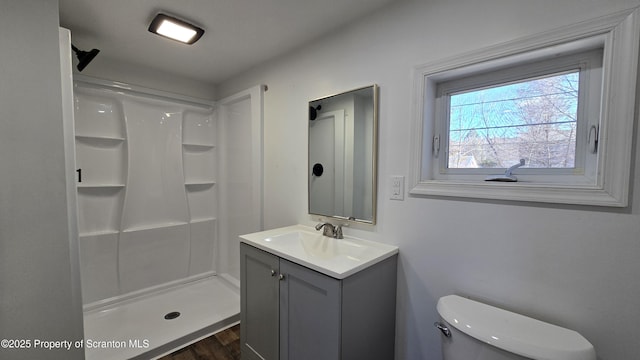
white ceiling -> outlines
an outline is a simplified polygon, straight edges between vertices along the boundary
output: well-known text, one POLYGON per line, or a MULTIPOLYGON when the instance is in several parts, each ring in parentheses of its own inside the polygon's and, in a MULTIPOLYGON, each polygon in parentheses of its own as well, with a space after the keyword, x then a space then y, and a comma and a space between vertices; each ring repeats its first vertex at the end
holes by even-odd
POLYGON ((217 84, 256 65, 311 42, 323 35, 333 31, 396 0, 166 0, 59 0, 60 16, 60 25, 71 30, 73 43, 82 50, 99 49, 103 61, 121 62, 147 66, 153 69, 212 84, 217 84), (194 45, 186 45, 157 36, 147 31, 149 24, 157 12, 163 12, 189 21, 205 29, 205 35, 194 45))

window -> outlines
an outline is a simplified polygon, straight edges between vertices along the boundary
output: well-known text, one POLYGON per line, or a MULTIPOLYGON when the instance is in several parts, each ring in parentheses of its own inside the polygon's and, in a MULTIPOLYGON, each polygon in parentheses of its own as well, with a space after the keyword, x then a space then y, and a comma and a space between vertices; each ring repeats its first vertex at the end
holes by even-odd
POLYGON ((434 137, 438 146, 432 153, 435 179, 485 180, 489 175, 504 174, 507 168, 519 163, 522 158, 525 164, 517 170, 517 180, 523 182, 539 182, 565 184, 588 184, 594 182, 597 164, 595 136, 588 139, 588 130, 598 128, 602 64, 602 44, 597 42, 589 43, 595 49, 563 56, 537 60, 518 65, 472 75, 459 79, 438 82, 436 86, 434 137))
POLYGON ((578 118, 579 70, 575 69, 564 73, 549 74, 540 78, 528 78, 515 83, 500 84, 487 88, 473 89, 462 92, 446 94, 448 115, 442 119, 448 127, 447 146, 448 169, 507 168, 521 158, 528 160, 525 166, 530 168, 551 169, 575 169, 577 123, 578 118))
POLYGON ((416 87, 414 93, 413 169, 410 178, 412 195, 436 195, 610 206, 627 206, 635 99, 639 33, 638 16, 635 11, 618 14, 449 59, 416 68, 416 87), (518 182, 484 181, 502 174, 513 165, 520 164, 522 158, 525 164, 512 171, 518 182))

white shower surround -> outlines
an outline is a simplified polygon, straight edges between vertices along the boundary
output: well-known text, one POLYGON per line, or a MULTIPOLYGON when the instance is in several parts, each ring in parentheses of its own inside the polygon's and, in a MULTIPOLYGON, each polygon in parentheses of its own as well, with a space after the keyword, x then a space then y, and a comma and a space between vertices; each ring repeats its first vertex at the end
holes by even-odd
POLYGON ((262 118, 263 86, 256 86, 215 103, 124 84, 77 76, 74 87, 76 166, 76 174, 80 265, 84 310, 85 338, 99 341, 145 339, 150 347, 99 350, 86 348, 86 358, 93 359, 144 358, 161 355, 237 323, 239 319, 239 235, 262 230, 262 118), (164 320, 165 313, 179 311, 183 315, 171 321, 164 320))
POLYGON ((83 300, 86 311, 218 274, 236 284, 238 276, 237 234, 261 230, 261 183, 258 175, 261 170, 261 142, 245 142, 241 140, 261 133, 261 86, 215 103, 123 84, 77 76, 74 87, 76 159, 78 193, 79 241, 83 300), (219 211, 226 225, 219 225, 219 211))
POLYGON ((184 102, 119 91, 99 85, 76 81, 74 89, 75 121, 78 177, 78 193, 81 273, 84 304, 94 303, 197 275, 215 273, 214 251, 216 218, 214 185, 216 117, 212 106, 188 104, 184 102))

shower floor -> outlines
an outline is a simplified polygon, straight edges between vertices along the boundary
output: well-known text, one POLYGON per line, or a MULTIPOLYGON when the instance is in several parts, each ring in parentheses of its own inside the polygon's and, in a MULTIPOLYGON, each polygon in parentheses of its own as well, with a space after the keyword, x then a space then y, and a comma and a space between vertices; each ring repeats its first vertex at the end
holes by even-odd
POLYGON ((85 354, 87 360, 132 359, 150 359, 162 356, 231 326, 239 323, 240 301, 238 289, 221 278, 215 276, 157 294, 86 312, 84 316, 85 354), (173 312, 180 312, 179 316, 170 320, 165 319, 165 315, 173 312))

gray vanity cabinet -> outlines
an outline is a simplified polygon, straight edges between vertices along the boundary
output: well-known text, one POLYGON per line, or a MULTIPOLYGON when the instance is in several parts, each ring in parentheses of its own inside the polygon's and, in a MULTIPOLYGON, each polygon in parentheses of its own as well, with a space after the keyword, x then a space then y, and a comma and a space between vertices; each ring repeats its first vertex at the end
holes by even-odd
POLYGON ((278 280, 279 272, 279 258, 273 255, 242 243, 240 247, 241 257, 241 347, 242 360, 265 360, 278 359, 279 353, 279 299, 280 285, 278 280))
POLYGON ((280 259, 280 271, 284 276, 280 286, 280 360, 311 359, 340 359, 340 310, 341 286, 340 281, 286 260, 280 259))
POLYGON ((267 360, 386 360, 394 358, 396 275, 397 259, 396 255, 346 278, 338 280, 246 244, 241 243, 241 359, 246 360, 262 359, 267 360))

